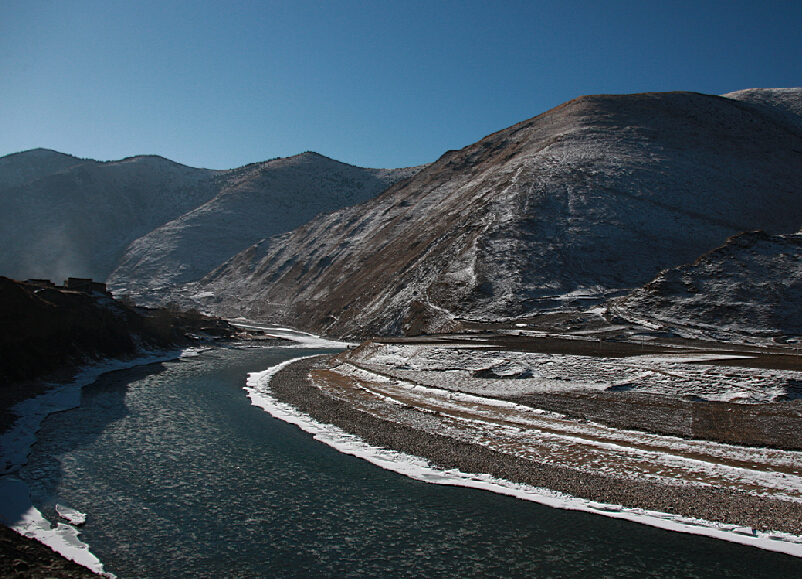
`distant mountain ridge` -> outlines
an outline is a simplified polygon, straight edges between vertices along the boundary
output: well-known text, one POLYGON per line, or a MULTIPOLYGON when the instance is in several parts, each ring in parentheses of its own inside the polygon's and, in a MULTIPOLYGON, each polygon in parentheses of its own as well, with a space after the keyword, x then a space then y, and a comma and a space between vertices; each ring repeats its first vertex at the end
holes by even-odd
POLYGON ((364 169, 342 163, 315 153, 306 153, 247 166, 226 180, 214 198, 134 241, 128 248, 108 280, 111 290, 151 299, 165 292, 169 294, 175 286, 197 281, 230 258, 259 240, 288 231, 309 221, 315 216, 370 199, 393 183, 415 174, 418 168, 394 169, 364 169))
POLYGON ((690 262, 737 233, 760 228, 774 234, 797 232, 802 221, 802 133, 789 121, 802 93, 801 89, 755 91, 721 97, 689 93, 583 96, 458 151, 450 151, 410 180, 394 186, 374 200, 321 217, 288 234, 261 242, 235 257, 196 286, 205 306, 225 315, 241 315, 292 324, 323 333, 354 336, 446 331, 460 328, 460 319, 489 320, 523 316, 579 297, 600 299, 645 284, 663 269, 690 262), (776 96, 776 113, 765 111, 776 96), (750 103, 759 95, 759 106, 750 103))
POLYGON ((191 168, 154 156, 140 156, 112 162, 81 160, 52 151, 36 150, 0 158, 0 183, 12 183, 0 188, 0 214, 4 223, 0 233, 0 272, 14 278, 42 277, 60 280, 70 276, 104 280, 115 266, 128 244, 167 221, 179 216, 213 197, 219 184, 218 179, 224 172, 191 168))
POLYGON ((777 122, 786 125, 790 131, 802 132, 802 99, 800 99, 800 89, 796 88, 761 89, 748 89, 722 95, 726 98, 741 101, 754 107, 777 122))
MULTIPOLYGON (((643 315, 643 305, 679 313, 678 298, 662 290, 660 299, 635 287, 655 288, 666 271, 689 264, 739 233, 761 229, 769 236, 791 235, 802 227, 802 89, 749 89, 720 96, 684 92, 583 96, 494 134, 458 151, 449 151, 431 165, 401 169, 360 169, 310 152, 225 171, 189 168, 158 157, 144 156, 103 163, 39 149, 0 158, 0 273, 13 277, 90 277, 108 281, 110 289, 153 305, 174 301, 229 317, 243 316, 337 336, 394 335, 459 330, 465 321, 517 320, 549 308, 610 302, 625 315, 643 315)), ((756 276, 767 275, 780 284, 780 271, 751 260, 756 276)), ((746 283, 734 275, 728 284, 746 283)))
POLYGON ((197 280, 234 254, 265 237, 289 230, 319 214, 367 199, 395 181, 414 174, 417 169, 360 169, 311 152, 224 171, 192 168, 155 156, 138 156, 117 161, 101 162, 41 149, 0 157, 0 267, 1 273, 13 278, 53 278, 56 282, 70 276, 108 280, 111 290, 136 294, 145 301, 158 301, 158 290, 174 284, 197 280))
POLYGON ((0 158, 0 187, 10 187, 22 185, 28 182, 33 181, 87 162, 74 156, 46 149, 39 148, 19 153, 13 154, 0 158))

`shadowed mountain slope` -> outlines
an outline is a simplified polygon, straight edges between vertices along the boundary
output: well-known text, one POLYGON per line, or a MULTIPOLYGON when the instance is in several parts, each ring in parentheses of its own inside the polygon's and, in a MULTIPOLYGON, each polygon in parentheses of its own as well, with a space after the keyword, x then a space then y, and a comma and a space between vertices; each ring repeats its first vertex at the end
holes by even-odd
POLYGON ((39 149, 0 158, 0 273, 13 278, 52 278, 58 282, 70 276, 105 280, 130 242, 212 198, 217 190, 216 180, 223 172, 187 167, 157 156, 140 156, 112 162, 84 160, 54 152, 39 149))
POLYGON ((108 280, 110 289, 135 295, 141 302, 157 303, 172 284, 196 281, 234 255, 263 238, 291 230, 323 212, 331 211, 369 199, 395 182, 414 174, 419 168, 397 169, 361 169, 311 152, 225 171, 190 168, 156 156, 142 156, 109 162, 81 159, 52 151, 37 149, 0 158, 0 273, 13 278, 50 278, 58 282, 70 276, 108 280))
POLYGON ((46 149, 41 148, 14 154, 0 158, 0 188, 18 186, 79 165, 96 162, 78 158, 73 156, 46 149))
MULTIPOLYGON (((495 319, 519 316, 581 296, 599 298, 644 284, 663 269, 690 262, 738 232, 760 228, 772 234, 796 232, 802 222, 802 133, 760 107, 743 100, 690 93, 652 93, 632 95, 581 97, 457 151, 448 152, 409 181, 399 183, 374 200, 315 219, 289 234, 266 240, 239 254, 193 289, 211 295, 205 305, 226 316, 242 315, 297 325, 315 331, 339 335, 400 334, 458 329, 460 318, 495 319)), ((794 89, 785 100, 799 101, 800 89, 794 89)))
POLYGON ((740 234, 731 238, 723 245, 703 255, 693 263, 663 271, 654 280, 623 298, 612 300, 610 311, 628 318, 695 331, 712 333, 719 337, 728 332, 765 335, 802 335, 802 238, 801 234, 770 236, 763 232, 757 231, 740 234))

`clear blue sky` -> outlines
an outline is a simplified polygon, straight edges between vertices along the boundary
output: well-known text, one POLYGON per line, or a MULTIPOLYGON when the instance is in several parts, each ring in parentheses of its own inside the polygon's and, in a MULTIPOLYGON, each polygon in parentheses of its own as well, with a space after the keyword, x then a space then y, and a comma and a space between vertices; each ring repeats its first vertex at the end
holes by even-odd
POLYGON ((40 146, 104 161, 139 154, 157 154, 191 166, 221 169, 312 150, 347 163, 369 167, 397 167, 424 163, 583 94, 684 90, 720 94, 745 88, 802 86, 802 1, 647 1, 436 1, 306 1, 0 0, 0 156, 40 146))

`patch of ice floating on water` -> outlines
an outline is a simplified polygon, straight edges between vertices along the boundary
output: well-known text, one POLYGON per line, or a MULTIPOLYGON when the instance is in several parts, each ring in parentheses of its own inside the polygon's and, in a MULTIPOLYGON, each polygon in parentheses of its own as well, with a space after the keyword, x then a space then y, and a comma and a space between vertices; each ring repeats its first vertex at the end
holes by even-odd
POLYGON ((332 425, 319 422, 289 405, 278 401, 270 393, 269 382, 277 372, 302 358, 295 358, 259 372, 250 373, 245 389, 252 403, 276 418, 296 426, 313 435, 315 439, 343 453, 364 459, 379 467, 425 482, 486 490, 561 509, 581 511, 634 522, 668 530, 711 537, 802 558, 802 537, 785 533, 756 531, 752 528, 711 522, 667 513, 600 503, 549 490, 499 479, 486 474, 465 473, 455 469, 445 470, 434 467, 425 459, 399 452, 371 446, 358 437, 332 425))
POLYGON ((75 509, 60 504, 56 504, 55 509, 58 515, 62 518, 66 520, 71 524, 76 526, 84 524, 86 520, 86 515, 75 509))
MULTIPOLYGON (((0 495, 4 496, 0 504, 0 520, 14 530, 24 536, 38 540, 63 556, 97 573, 113 579, 113 574, 104 572, 102 564, 96 556, 89 551, 89 547, 79 539, 80 532, 72 525, 60 523, 54 528, 30 502, 29 490, 22 481, 4 476, 0 481, 0 495)), ((61 508, 72 517, 82 515, 77 510, 61 508)))

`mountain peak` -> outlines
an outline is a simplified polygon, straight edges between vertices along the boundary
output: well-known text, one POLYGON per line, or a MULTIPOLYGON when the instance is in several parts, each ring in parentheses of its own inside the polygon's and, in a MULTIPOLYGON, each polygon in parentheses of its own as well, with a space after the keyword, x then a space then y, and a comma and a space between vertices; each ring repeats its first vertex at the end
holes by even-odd
POLYGON ((68 154, 45 148, 35 148, 32 149, 12 154, 13 155, 23 156, 31 158, 49 158, 54 157, 79 159, 78 158, 68 154))
POLYGON ((732 235, 749 229, 763 229, 772 234, 798 232, 802 214, 798 199, 802 170, 798 152, 802 147, 802 135, 787 132, 754 108, 720 96, 678 92, 583 96, 494 134, 458 151, 449 152, 413 177, 358 207, 322 216, 278 240, 242 253, 206 280, 224 315, 261 317, 332 335, 380 335, 454 330, 465 320, 490 320, 530 315, 542 309, 563 306, 578 295, 599 300, 612 293, 640 286, 666 268, 689 262, 732 235))
POLYGON ((0 158, 0 187, 15 187, 70 168, 92 162, 84 159, 80 159, 71 155, 43 148, 38 148, 11 154, 0 158))

